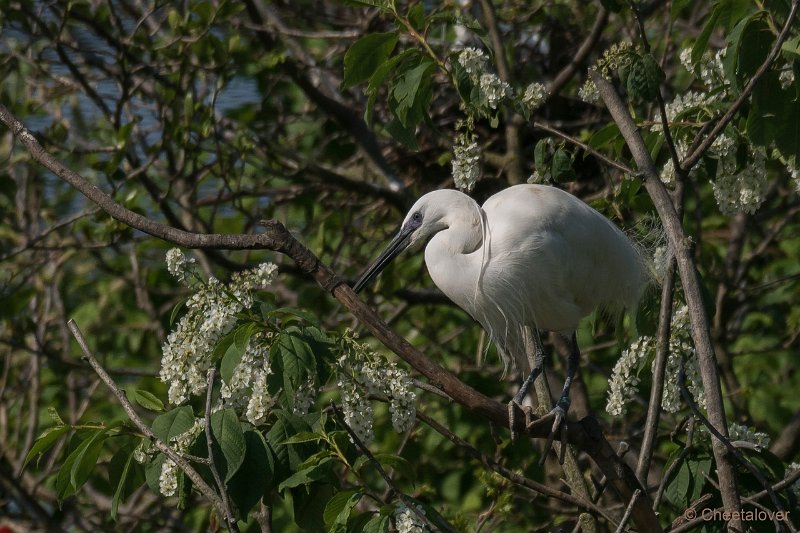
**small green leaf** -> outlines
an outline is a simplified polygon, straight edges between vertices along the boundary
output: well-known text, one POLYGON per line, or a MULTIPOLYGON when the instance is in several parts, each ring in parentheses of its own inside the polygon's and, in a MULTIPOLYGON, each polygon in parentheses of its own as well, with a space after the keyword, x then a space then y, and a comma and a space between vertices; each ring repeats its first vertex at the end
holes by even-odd
POLYGON ((416 126, 423 117, 432 93, 432 77, 430 73, 435 67, 434 63, 428 58, 423 58, 417 66, 411 66, 400 74, 391 88, 390 106, 394 114, 404 127, 416 126))
POLYGON ((425 16, 424 7, 422 2, 419 2, 412 5, 408 12, 408 16, 407 17, 413 28, 419 32, 423 32, 425 25, 425 16))
POLYGON ((552 179, 557 182, 563 182, 575 179, 576 175, 572 166, 573 162, 573 157, 571 153, 562 148, 558 148, 554 153, 551 168, 552 179))
POLYGON ((164 442, 167 443, 174 438, 186 432, 193 427, 195 420, 191 406, 181 406, 156 417, 151 426, 153 431, 158 438, 164 442))
POLYGON ((142 466, 134 459, 133 455, 136 445, 134 444, 122 448, 113 456, 109 464, 109 482, 112 487, 116 487, 112 500, 111 515, 112 519, 116 521, 119 504, 123 501, 135 490, 145 482, 144 475, 142 466))
POLYGON ((73 453, 76 456, 70 470, 70 482, 75 491, 84 484, 93 470, 97 462, 105 440, 108 436, 105 430, 97 430, 93 436, 85 440, 73 453))
POLYGON ((330 458, 326 458, 317 463, 302 469, 292 475, 277 486, 279 491, 283 491, 284 489, 297 487, 303 485, 307 485, 326 478, 330 474, 332 462, 330 458))
POLYGON ((131 401, 134 402, 142 407, 151 411, 163 411, 164 407, 163 402, 153 394, 148 391, 138 389, 131 387, 125 389, 127 398, 131 401))
POLYGON ((62 425, 47 429, 36 440, 27 455, 24 463, 23 468, 27 466, 30 461, 35 457, 37 457, 37 464, 40 457, 62 437, 69 431, 70 427, 62 425))
POLYGON ((370 34, 363 36, 351 46, 345 54, 344 63, 344 79, 341 85, 345 88, 366 81, 373 75, 380 65, 386 61, 396 45, 398 36, 396 32, 370 34))
MULTIPOLYGON (((211 421, 212 433, 218 444, 224 458, 224 465, 216 464, 226 482, 234 475, 243 463, 246 452, 246 445, 243 431, 236 412, 232 409, 224 409, 211 414, 211 421)), ((216 459, 215 453, 215 462, 219 463, 216 459)))
POLYGON ((694 66, 699 62, 707 48, 710 37, 718 21, 723 10, 726 9, 727 2, 717 2, 711 14, 703 27, 692 48, 691 55, 691 61, 694 66))
POLYGON ((310 432, 303 432, 296 434, 291 437, 282 443, 285 444, 295 444, 309 442, 317 442, 321 440, 322 436, 316 433, 310 432))
POLYGON ((170 315, 169 321, 169 325, 171 328, 174 324, 178 314, 183 307, 185 306, 186 302, 185 300, 181 300, 174 306, 170 315))
POLYGON ((56 426, 64 426, 65 424, 55 408, 51 406, 47 408, 49 418, 53 421, 56 426))
POLYGON ((270 492, 274 477, 274 459, 262 436, 259 432, 250 430, 244 433, 244 439, 246 446, 246 451, 243 463, 246 467, 238 470, 228 483, 228 491, 239 511, 241 516, 246 516, 250 510, 266 493, 270 492))
POLYGON ((389 515, 379 514, 375 514, 364 526, 361 533, 387 533, 390 531, 391 521, 389 515))
POLYGON ((352 490, 337 493, 327 502, 323 515, 323 519, 326 526, 330 531, 335 525, 346 525, 353 507, 360 501, 362 494, 360 491, 352 490))

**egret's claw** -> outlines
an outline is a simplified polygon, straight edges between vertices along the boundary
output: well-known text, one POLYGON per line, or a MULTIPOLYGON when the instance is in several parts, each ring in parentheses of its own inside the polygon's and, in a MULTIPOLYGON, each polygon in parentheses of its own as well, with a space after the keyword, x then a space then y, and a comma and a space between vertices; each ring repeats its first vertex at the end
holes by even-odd
POLYGON ((540 467, 544 462, 552 447, 555 436, 559 434, 561 446, 559 456, 559 463, 563 465, 565 456, 566 444, 567 424, 566 415, 569 408, 569 400, 562 397, 556 405, 550 412, 554 417, 554 421, 549 435, 539 462, 540 467))

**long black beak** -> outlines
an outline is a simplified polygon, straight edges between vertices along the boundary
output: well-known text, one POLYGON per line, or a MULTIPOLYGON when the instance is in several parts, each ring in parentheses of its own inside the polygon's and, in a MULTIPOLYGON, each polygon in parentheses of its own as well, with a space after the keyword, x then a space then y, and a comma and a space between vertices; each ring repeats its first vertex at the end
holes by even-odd
POLYGON ((416 228, 408 224, 402 228, 371 266, 364 272, 359 280, 353 285, 353 290, 357 293, 361 291, 364 287, 380 274, 391 261, 410 245, 410 236, 416 228))

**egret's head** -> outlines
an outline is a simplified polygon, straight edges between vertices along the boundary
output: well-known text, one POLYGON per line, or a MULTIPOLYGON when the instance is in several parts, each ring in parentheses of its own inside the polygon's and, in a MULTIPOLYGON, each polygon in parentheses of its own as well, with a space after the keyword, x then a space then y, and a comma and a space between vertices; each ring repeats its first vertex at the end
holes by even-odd
POLYGON ((449 226, 448 216, 452 216, 454 203, 466 201, 475 203, 466 195, 458 191, 446 189, 429 192, 420 198, 412 207, 403 222, 399 232, 375 261, 364 273, 353 287, 357 293, 378 275, 392 260, 404 250, 409 247, 416 248, 422 245, 433 235, 449 226))

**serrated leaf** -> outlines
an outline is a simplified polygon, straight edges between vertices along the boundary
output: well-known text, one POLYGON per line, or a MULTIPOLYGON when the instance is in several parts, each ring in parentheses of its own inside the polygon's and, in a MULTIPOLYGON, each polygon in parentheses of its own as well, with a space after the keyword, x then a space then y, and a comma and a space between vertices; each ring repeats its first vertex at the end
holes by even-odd
POLYGON ((562 148, 558 148, 553 155, 551 166, 551 171, 552 179, 557 182, 569 181, 570 180, 575 179, 576 175, 572 166, 573 160, 571 153, 562 148))
POLYGON ((48 417, 53 421, 56 426, 64 426, 65 424, 55 408, 51 406, 47 408, 48 417))
POLYGON ((394 115, 404 127, 409 128, 418 124, 423 117, 427 104, 430 99, 432 78, 429 73, 435 68, 434 63, 427 58, 422 58, 419 64, 415 66, 409 65, 409 68, 398 75, 390 90, 391 95, 390 106, 394 115))
POLYGON ((323 520, 329 531, 336 525, 346 525, 350 516, 351 511, 358 503, 362 495, 360 491, 353 490, 337 492, 328 502, 325 507, 323 514, 323 520))
POLYGON ((69 431, 70 427, 68 426, 57 426, 44 431, 36 440, 27 455, 22 467, 25 468, 31 460, 35 457, 39 458, 63 436, 69 431))
POLYGON ((397 43, 398 35, 395 31, 385 33, 374 33, 363 36, 352 45, 345 54, 344 63, 344 78, 341 86, 346 88, 368 80, 375 72, 389 57, 397 43))
POLYGON ((291 437, 281 444, 295 444, 309 442, 317 442, 321 440, 322 436, 316 433, 310 432, 301 432, 291 437))
POLYGON ((155 435, 164 442, 167 443, 174 438, 186 432, 193 427, 195 420, 191 406, 181 406, 158 416, 153 422, 151 427, 155 435))
POLYGON ((223 409, 211 414, 211 422, 212 434, 220 448, 225 461, 225 465, 220 465, 215 456, 215 461, 226 482, 234 475, 243 463, 246 452, 246 445, 243 431, 236 412, 232 409, 223 409))

